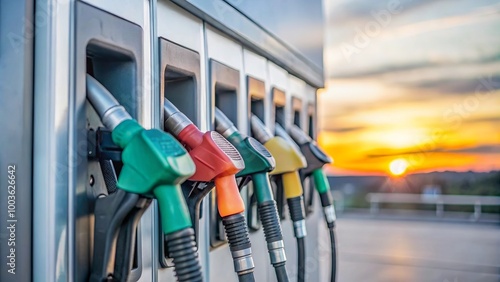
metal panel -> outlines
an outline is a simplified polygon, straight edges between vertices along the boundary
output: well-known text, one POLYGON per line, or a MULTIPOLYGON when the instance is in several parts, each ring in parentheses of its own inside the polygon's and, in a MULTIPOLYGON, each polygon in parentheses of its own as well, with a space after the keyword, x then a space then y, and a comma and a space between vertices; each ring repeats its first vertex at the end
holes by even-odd
MULTIPOLYGON (((200 100, 200 55, 196 52, 159 37, 160 65, 159 79, 160 89, 159 101, 160 109, 163 109, 164 101, 165 97, 176 106, 181 111, 197 125, 201 123, 199 113, 200 104, 195 102, 200 100)), ((172 266, 171 262, 166 260, 165 247, 163 236, 159 236, 159 259, 162 266, 172 266)), ((196 234, 197 242, 200 250, 207 249, 203 240, 199 240, 199 221, 198 216, 193 218, 194 214, 192 210, 190 210, 193 221, 193 227, 196 234)), ((183 183, 183 188, 191 189, 193 183, 183 183)), ((158 219, 158 234, 162 234, 160 222, 158 219)), ((164 120, 163 110, 160 110, 160 121, 164 120)), ((201 203, 201 209, 203 209, 203 203, 201 203)), ((203 217, 203 211, 200 215, 203 217)))
MULTIPOLYGON (((127 22, 79 2, 39 1, 36 9, 48 11, 48 25, 37 25, 35 68, 35 128, 34 195, 37 199, 34 203, 34 256, 34 271, 38 274, 32 278, 36 281, 82 281, 88 279, 90 228, 86 186, 87 180, 85 104, 85 78, 87 43, 92 40, 91 53, 109 56, 119 61, 127 57, 137 68, 129 73, 127 68, 119 69, 126 75, 134 75, 136 79, 119 81, 114 73, 106 71, 106 62, 97 67, 103 72, 95 74, 101 77, 103 83, 115 93, 137 92, 139 96, 129 97, 121 95, 116 96, 129 110, 135 116, 141 120, 142 108, 139 102, 143 100, 142 65, 143 53, 142 27, 136 29, 119 25, 127 22), (82 22, 80 31, 76 38, 73 32, 78 26, 77 19, 82 22), (135 48, 127 49, 128 44, 135 44, 135 48)), ((134 13, 145 14, 140 9, 134 13)))
POLYGON ((193 50, 197 52, 201 52, 204 44, 202 20, 198 18, 176 5, 166 0, 161 0, 157 2, 157 35, 177 44, 193 50))
POLYGON ((75 150, 68 145, 70 117, 74 110, 70 106, 72 87, 72 69, 69 64, 72 60, 72 41, 73 3, 49 0, 37 1, 35 12, 45 13, 47 24, 35 26, 36 38, 35 42, 34 87, 34 131, 33 196, 35 200, 33 204, 33 255, 33 281, 70 281, 73 276, 73 260, 69 258, 70 251, 68 247, 74 245, 72 226, 68 225, 74 214, 70 209, 68 198, 74 193, 67 187, 72 187, 75 150), (51 14, 56 10, 58 14, 51 14))
POLYGON ((244 70, 246 75, 254 77, 265 82, 266 82, 267 78, 267 59, 249 50, 245 49, 243 50, 244 70))
MULTIPOLYGON (((111 12, 115 15, 122 18, 139 25, 143 26, 145 22, 145 13, 141 12, 144 10, 144 3, 147 3, 147 1, 141 0, 120 0, 119 6, 115 1, 109 0, 80 0, 102 10, 111 12)), ((144 42, 148 42, 146 39, 144 42)))
MULTIPOLYGON (((247 114, 246 110, 248 106, 246 96, 246 79, 243 71, 243 50, 241 45, 222 34, 211 26, 206 26, 207 59, 212 59, 217 61, 239 71, 240 76, 239 81, 240 84, 237 98, 238 102, 237 106, 238 116, 238 123, 235 125, 243 132, 247 132, 248 128, 248 121, 246 120, 247 114)), ((218 80, 223 79, 223 77, 219 77, 218 80)))
POLYGON ((32 279, 32 248, 31 244, 32 236, 32 152, 33 122, 33 31, 34 1, 0 1, 0 100, 0 112, 2 116, 0 123, 3 132, 0 136, 1 151, 0 160, 1 177, 0 190, 0 281, 28 281, 32 279))
MULTIPOLYGON (((198 119, 197 124, 202 131, 210 128, 211 124, 209 116, 210 103, 208 98, 207 87, 207 77, 204 26, 201 20, 178 6, 168 1, 152 1, 155 6, 151 13, 156 17, 152 19, 153 26, 152 29, 151 40, 153 44, 153 62, 158 65, 153 68, 155 72, 153 86, 155 97, 161 97, 161 83, 157 79, 161 77, 162 67, 159 55, 160 53, 159 38, 164 38, 180 47, 189 49, 195 52, 199 55, 199 90, 200 95, 192 103, 197 110, 198 119)), ((204 281, 208 281, 210 261, 209 260, 209 234, 208 230, 209 226, 208 222, 209 216, 209 199, 205 199, 202 205, 202 212, 203 216, 199 223, 198 245, 199 245, 198 251, 204 277, 204 281)), ((175 281, 172 269, 158 268, 153 281, 175 281)), ((155 110, 154 126, 162 129, 160 114, 155 110)), ((153 253, 154 257, 153 260, 158 266, 159 255, 156 246, 153 253)), ((161 108, 159 99, 154 99, 153 104, 153 109, 161 108)), ((153 241, 158 242, 158 237, 153 241)))

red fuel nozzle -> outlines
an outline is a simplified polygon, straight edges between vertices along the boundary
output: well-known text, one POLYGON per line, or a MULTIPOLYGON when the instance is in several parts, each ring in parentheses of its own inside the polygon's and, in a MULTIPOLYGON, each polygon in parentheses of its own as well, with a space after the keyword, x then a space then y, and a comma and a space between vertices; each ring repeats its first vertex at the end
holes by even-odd
POLYGON ((164 103, 165 123, 165 128, 175 135, 179 141, 185 145, 196 167, 196 172, 189 180, 193 181, 208 182, 214 181, 217 197, 217 204, 230 248, 235 271, 242 281, 255 281, 253 275, 254 264, 251 252, 251 243, 248 235, 247 224, 244 215, 245 207, 236 182, 235 175, 245 167, 244 161, 235 147, 220 134, 215 131, 202 132, 181 112, 166 98, 164 103))
POLYGON ((186 146, 188 151, 196 166, 196 173, 188 180, 206 182, 215 181, 219 214, 223 217, 243 212, 245 209, 244 203, 240 195, 236 180, 234 175, 244 168, 244 162, 241 156, 235 147, 228 142, 223 136, 214 131, 202 132, 192 123, 186 122, 187 118, 181 113, 177 109, 173 110, 173 106, 165 99, 166 127, 172 127, 172 132, 177 138, 182 143, 186 146), (182 129, 178 127, 184 125, 182 129))

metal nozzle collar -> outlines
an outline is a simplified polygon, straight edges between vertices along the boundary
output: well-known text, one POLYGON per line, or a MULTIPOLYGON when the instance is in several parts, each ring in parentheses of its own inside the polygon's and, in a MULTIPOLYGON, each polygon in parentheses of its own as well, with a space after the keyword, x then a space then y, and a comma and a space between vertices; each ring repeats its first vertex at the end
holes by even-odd
POLYGON ((114 130, 115 127, 125 120, 132 119, 130 115, 123 106, 121 106, 111 93, 100 83, 94 78, 88 74, 86 76, 86 94, 87 98, 96 111, 100 117, 104 125, 109 129, 114 130))
POLYGON ((273 265, 281 263, 286 262, 286 256, 284 248, 284 244, 283 240, 278 240, 280 241, 275 241, 267 244, 268 251, 270 255, 270 260, 273 265))
POLYGON ((233 258, 234 268, 237 273, 241 275, 250 272, 254 269, 254 261, 253 261, 251 248, 247 248, 245 249, 231 252, 233 258))
POLYGON ((312 141, 312 139, 301 129, 297 126, 296 125, 292 125, 289 129, 289 134, 292 139, 298 144, 301 145, 312 141))
POLYGON ((121 123, 126 120, 133 119, 121 104, 120 106, 116 106, 112 108, 105 112, 101 119, 106 128, 112 130, 121 123))
POLYGON ((256 139, 260 142, 264 144, 265 143, 269 140, 275 136, 271 133, 271 132, 263 123, 258 117, 252 114, 251 119, 251 128, 254 135, 256 139))
POLYGON ((238 130, 225 114, 220 110, 217 108, 215 108, 215 127, 216 131, 223 135, 223 136, 227 138, 231 135, 236 132, 238 132, 238 130))
POLYGON ((165 98, 164 101, 164 113, 165 117, 164 128, 176 136, 181 132, 184 128, 193 123, 190 119, 175 107, 170 101, 165 98))
POLYGON ((305 220, 303 219, 298 221, 293 222, 294 232, 295 237, 298 238, 302 238, 306 236, 307 234, 306 226, 305 224, 305 220))
POLYGON ((336 215, 334 205, 330 205, 323 208, 323 212, 325 216, 325 218, 328 223, 332 223, 335 222, 336 218, 336 215))

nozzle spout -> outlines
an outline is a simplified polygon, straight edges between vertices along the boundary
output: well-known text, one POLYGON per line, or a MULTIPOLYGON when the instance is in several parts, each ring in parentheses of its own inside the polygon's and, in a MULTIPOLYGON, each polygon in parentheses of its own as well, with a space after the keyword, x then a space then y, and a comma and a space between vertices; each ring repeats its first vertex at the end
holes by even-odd
POLYGON ((238 130, 231 121, 222 111, 217 108, 215 110, 215 127, 216 131, 220 133, 222 135, 227 138, 234 133, 238 131, 238 130))
POLYGON ((312 141, 312 139, 301 129, 297 126, 296 125, 292 125, 289 129, 289 134, 292 139, 298 144, 301 145, 312 141))
POLYGON ((94 78, 88 74, 86 76, 86 94, 87 98, 91 104, 97 112, 100 117, 103 124, 109 129, 114 130, 115 127, 124 121, 132 118, 122 105, 121 106, 111 93, 100 83, 94 78))
POLYGON ((164 124, 165 130, 167 130, 176 136, 187 126, 193 124, 193 122, 173 105, 170 101, 165 98, 164 101, 164 111, 165 119, 164 124))
POLYGON ((267 128, 266 128, 262 121, 256 116, 252 114, 251 119, 251 129, 256 139, 263 144, 267 142, 269 140, 275 136, 270 132, 271 131, 267 128))

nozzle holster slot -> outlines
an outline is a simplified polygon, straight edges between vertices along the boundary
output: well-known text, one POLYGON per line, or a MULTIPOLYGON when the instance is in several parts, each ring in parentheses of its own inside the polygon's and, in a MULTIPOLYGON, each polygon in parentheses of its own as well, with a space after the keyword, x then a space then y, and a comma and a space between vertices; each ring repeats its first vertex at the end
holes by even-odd
MULTIPOLYGON (((107 246, 115 244, 120 229, 137 203, 138 195, 129 194, 125 197, 120 189, 111 186, 112 179, 120 173, 120 151, 110 143, 111 137, 109 133, 87 130, 91 128, 97 129, 102 123, 92 107, 86 99, 86 74, 90 74, 110 91, 118 102, 134 117, 140 116, 141 104, 139 86, 143 85, 143 27, 81 1, 74 1, 74 36, 69 46, 74 46, 70 53, 74 54, 73 70, 69 73, 74 76, 74 96, 71 98, 75 106, 68 112, 75 114, 70 120, 74 121, 69 130, 74 133, 73 140, 86 140, 95 136, 94 146, 90 145, 86 150, 85 160, 76 163, 76 190, 73 204, 77 214, 73 232, 79 236, 73 252, 79 256, 74 259, 80 262, 91 262, 92 249, 94 249, 93 260, 94 267, 86 263, 75 264, 74 275, 71 279, 79 281, 88 280, 90 269, 100 272, 95 279, 106 278, 107 272, 113 272, 113 267, 108 264, 109 261, 113 262, 114 258, 107 246), (93 212, 95 221, 95 236, 91 233, 93 212), (109 167, 114 167, 115 175, 110 175, 109 167)), ((136 268, 130 274, 129 281, 136 281, 141 274, 142 265, 139 254, 136 268)))
POLYGON ((195 102, 200 100, 200 55, 196 52, 176 44, 163 38, 159 38, 160 58, 160 75, 159 79, 160 83, 160 124, 163 124, 164 118, 163 106, 164 102, 164 98, 168 99, 173 104, 191 120, 194 124, 199 125, 200 121, 199 110, 199 105, 195 102))
MULTIPOLYGON (((159 117, 159 125, 164 126, 164 98, 169 101, 188 118, 196 125, 200 125, 201 117, 199 116, 200 86, 200 54, 197 52, 160 37, 159 39, 160 67, 160 77, 158 78, 160 83, 160 96, 158 101, 159 117)), ((199 221, 202 217, 202 200, 214 187, 214 183, 187 181, 181 184, 182 191, 188 207, 194 233, 196 243, 198 246, 199 221)), ((159 229, 159 262, 161 267, 165 268, 174 266, 172 260, 168 255, 166 242, 163 240, 164 234, 160 227, 159 229)), ((158 218, 158 226, 161 226, 161 217, 159 213, 158 218)))
POLYGON ((296 97, 292 97, 292 112, 293 124, 294 124, 299 127, 302 127, 301 122, 302 124, 301 118, 302 118, 301 114, 302 112, 302 100, 296 97))
MULTIPOLYGON (((238 101, 240 93, 240 73, 239 71, 228 66, 213 59, 210 59, 210 79, 211 85, 210 92, 213 109, 217 108, 222 111, 227 118, 237 127, 238 125, 238 101)), ((216 200, 216 193, 212 193, 210 201, 210 244, 212 248, 215 248, 223 245, 227 242, 221 218, 218 211, 216 200)), ((246 193, 246 189, 243 188, 247 183, 239 182, 240 193, 246 193)))
POLYGON ((272 90, 273 108, 273 114, 274 122, 271 122, 271 124, 278 123, 283 126, 285 125, 285 113, 286 97, 285 92, 275 87, 274 86, 272 90))
POLYGON ((257 116, 260 120, 264 121, 266 120, 265 101, 266 94, 265 87, 265 83, 258 79, 254 78, 250 76, 247 76, 247 86, 249 103, 249 112, 257 116))

